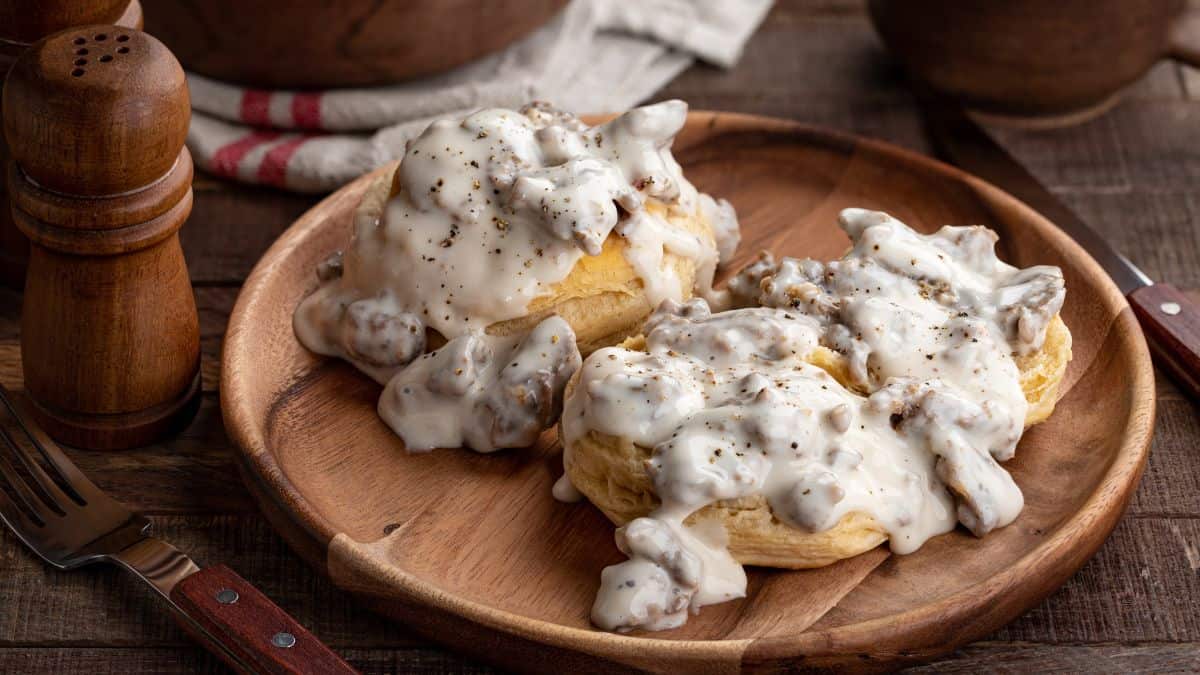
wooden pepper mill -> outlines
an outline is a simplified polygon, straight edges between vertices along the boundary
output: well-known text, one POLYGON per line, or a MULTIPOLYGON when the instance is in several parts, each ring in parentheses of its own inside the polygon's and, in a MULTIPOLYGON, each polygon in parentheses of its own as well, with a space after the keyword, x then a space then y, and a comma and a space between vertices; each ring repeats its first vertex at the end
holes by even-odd
POLYGON ((109 25, 90 25, 61 31, 32 45, 12 66, 3 95, 4 130, 12 157, 7 170, 13 220, 32 243, 22 317, 21 342, 25 387, 37 416, 51 436, 67 444, 96 449, 114 449, 146 444, 187 424, 197 407, 200 392, 198 314, 177 233, 192 208, 192 159, 184 146, 189 120, 189 98, 184 73, 174 56, 156 39, 140 31, 109 25))
MULTIPOLYGON (((74 25, 98 23, 113 23, 122 27, 141 28, 143 18, 141 4, 136 0, 92 0, 86 3, 75 0, 7 0, 0 3, 0 84, 16 59, 35 42, 43 37, 74 25)), ((0 175, 0 284, 19 289, 24 283, 29 252, 28 240, 21 234, 12 221, 3 178, 0 175)), ((7 164, 8 154, 2 133, 0 133, 0 168, 7 164)))

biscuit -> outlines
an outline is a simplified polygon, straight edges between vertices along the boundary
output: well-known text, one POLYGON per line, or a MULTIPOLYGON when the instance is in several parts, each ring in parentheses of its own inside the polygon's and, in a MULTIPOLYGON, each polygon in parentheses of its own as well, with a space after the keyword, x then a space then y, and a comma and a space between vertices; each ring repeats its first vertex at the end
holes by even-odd
MULTIPOLYGON (((742 564, 798 569, 821 567, 863 553, 888 540, 886 531, 868 514, 857 512, 847 514, 837 525, 823 532, 807 532, 775 518, 763 494, 745 498, 716 502, 693 513, 686 522, 691 525, 707 520, 718 520, 728 534, 730 553, 742 564)), ((659 503, 644 465, 653 450, 613 436, 590 432, 566 450, 566 470, 572 483, 615 524, 622 525, 655 509, 659 503)), ((1071 356, 1071 334, 1059 315, 1050 321, 1041 350, 1016 358, 1022 388, 1029 404, 1025 422, 1026 428, 1045 420, 1052 412, 1058 398, 1058 388, 1071 356)), ((850 382, 844 357, 824 347, 818 347, 804 359, 824 369, 845 386, 850 382)), ((641 336, 626 340, 622 347, 634 350, 645 349, 641 336)), ((578 379, 578 374, 568 383, 566 397, 570 397, 578 379)))
MULTIPOLYGON (((609 234, 599 255, 582 257, 565 279, 551 286, 550 291, 532 301, 525 316, 491 324, 485 329, 488 334, 504 336, 525 333, 550 314, 557 314, 572 326, 581 352, 584 356, 599 348, 616 344, 627 337, 637 333, 654 308, 648 298, 642 281, 625 256, 626 241, 615 232, 609 234)), ((364 195, 355 216, 356 220, 367 219, 377 222, 382 216, 389 200, 400 192, 398 171, 392 170, 375 181, 364 195)), ((693 215, 680 215, 659 201, 648 199, 644 207, 650 214, 664 218, 672 225, 705 238, 714 247, 712 227, 699 209, 693 215)), ((683 290, 682 300, 690 299, 696 282, 697 266, 695 260, 665 251, 663 261, 664 273, 677 275, 683 290)), ((434 349, 445 342, 441 335, 429 335, 429 346, 434 349)))

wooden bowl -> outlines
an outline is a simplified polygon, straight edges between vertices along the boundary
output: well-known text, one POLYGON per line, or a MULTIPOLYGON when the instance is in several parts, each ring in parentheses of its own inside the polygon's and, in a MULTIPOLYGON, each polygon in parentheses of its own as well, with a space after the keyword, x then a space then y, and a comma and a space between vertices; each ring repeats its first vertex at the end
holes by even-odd
POLYGON ((944 93, 960 98, 979 111, 1010 117, 1059 117, 1065 122, 1084 119, 1091 113, 1103 112, 1122 88, 1134 81, 1171 50, 1171 26, 1184 7, 1185 0, 1137 2, 1126 0, 945 0, 869 0, 871 20, 888 48, 912 75, 944 93))
POLYGON ((956 169, 890 145, 780 120, 697 111, 675 144, 676 155, 698 187, 733 201, 744 228, 739 265, 764 248, 780 254, 833 258, 849 243, 835 225, 838 210, 851 205, 883 209, 926 232, 946 223, 988 224, 1000 233, 1003 258, 1021 265, 1044 263, 1062 266, 1069 290, 1063 314, 1075 337, 1074 355, 1056 414, 1024 436, 1015 459, 1008 464, 1028 504, 1016 522, 979 540, 961 530, 934 539, 914 555, 889 556, 883 548, 815 572, 750 569, 748 598, 706 608, 679 630, 622 636, 591 629, 588 614, 602 567, 623 559, 613 544, 613 527, 591 504, 558 504, 550 488, 563 469, 552 430, 533 448, 482 455, 461 448, 409 455, 375 414, 380 387, 339 361, 316 357, 299 345, 290 327, 293 308, 315 285, 314 265, 349 241, 352 212, 375 173, 350 184, 306 213, 270 249, 249 277, 232 314, 224 349, 222 404, 228 431, 240 448, 245 480, 278 530, 310 562, 372 607, 457 650, 518 670, 756 670, 803 666, 872 668, 931 657, 993 631, 1051 593, 1091 556, 1111 531, 1135 488, 1147 455, 1154 415, 1153 373, 1143 337, 1124 298, 1097 264, 1060 230, 1012 197, 956 169))
POLYGON ((18 43, 25 47, 46 36, 68 27, 92 24, 115 24, 131 26, 140 21, 140 5, 130 0, 92 0, 86 3, 75 0, 37 0, 33 2, 16 0, 0 3, 0 40, 18 43))
POLYGON ((337 2, 308 2, 217 0, 154 0, 146 14, 146 29, 167 44, 187 69, 225 81, 267 88, 313 88, 364 86, 386 84, 446 70, 499 50, 546 23, 566 4, 566 0, 494 0, 484 3, 467 0, 341 0, 337 2))

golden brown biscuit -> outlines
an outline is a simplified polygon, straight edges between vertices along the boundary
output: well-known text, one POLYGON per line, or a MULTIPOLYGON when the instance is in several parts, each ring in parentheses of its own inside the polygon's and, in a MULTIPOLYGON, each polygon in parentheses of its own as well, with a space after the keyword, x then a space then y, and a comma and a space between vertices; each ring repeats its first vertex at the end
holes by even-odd
POLYGON ((1020 371, 1020 383, 1029 406, 1026 416, 1025 427, 1027 428, 1046 420, 1052 413, 1058 398, 1059 385, 1063 378, 1072 353, 1072 337, 1061 316, 1057 316, 1048 324, 1042 348, 1035 352, 1014 358, 1020 371))
MULTIPOLYGON (((647 298, 642 281, 624 255, 625 240, 615 233, 609 235, 599 255, 582 257, 567 278, 553 286, 549 293, 533 300, 526 316, 492 324, 485 329, 491 335, 511 335, 525 332, 549 315, 558 314, 572 326, 581 352, 584 356, 599 348, 612 345, 637 332, 654 308, 647 298)), ((363 196, 355 218, 377 221, 382 215, 388 201, 399 192, 398 171, 392 170, 374 182, 363 196)), ((692 216, 673 215, 665 204, 651 199, 645 204, 647 212, 667 219, 671 224, 712 241, 712 228, 699 210, 692 216)), ((691 297, 697 274, 695 261, 666 251, 663 265, 679 277, 685 300, 691 297)), ((440 336, 430 335, 430 347, 435 348, 445 341, 440 336)))
MULTIPOLYGON (((821 567, 870 550, 887 540, 887 533, 869 514, 851 513, 826 532, 810 533, 787 524, 774 517, 764 495, 718 502, 696 512, 685 521, 690 524, 713 518, 724 525, 729 538, 729 551, 742 564, 798 569, 821 567)), ((566 450, 566 470, 573 484, 615 524, 621 525, 651 512, 659 503, 644 467, 653 450, 615 437, 591 432, 566 450)), ((1050 322, 1043 347, 1037 352, 1016 359, 1022 388, 1029 403, 1025 428, 1045 420, 1054 409, 1061 380, 1071 356, 1071 334, 1058 315, 1050 322)), ((804 359, 825 370, 845 386, 849 381, 845 357, 820 346, 804 359)), ((639 336, 625 341, 623 347, 636 350, 645 349, 644 339, 639 336)), ((578 374, 568 383, 566 397, 570 397, 578 379, 578 374)))

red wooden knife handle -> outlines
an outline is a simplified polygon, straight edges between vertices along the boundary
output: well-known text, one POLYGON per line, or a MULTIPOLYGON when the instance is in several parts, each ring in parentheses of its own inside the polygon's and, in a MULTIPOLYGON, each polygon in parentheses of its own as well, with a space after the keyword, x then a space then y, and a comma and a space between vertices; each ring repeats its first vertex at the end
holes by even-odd
POLYGON ((1129 294, 1128 299, 1138 318, 1159 366, 1169 373, 1193 398, 1200 399, 1200 307, 1171 284, 1157 283, 1136 290, 1129 294))
MULTIPOLYGON (((182 612, 207 633, 198 637, 214 641, 226 653, 216 652, 236 670, 270 674, 317 673, 352 673, 356 671, 264 595, 226 566, 219 565, 202 569, 178 583, 170 594, 170 598, 182 612)), ((191 632, 195 628, 185 625, 191 632)))

